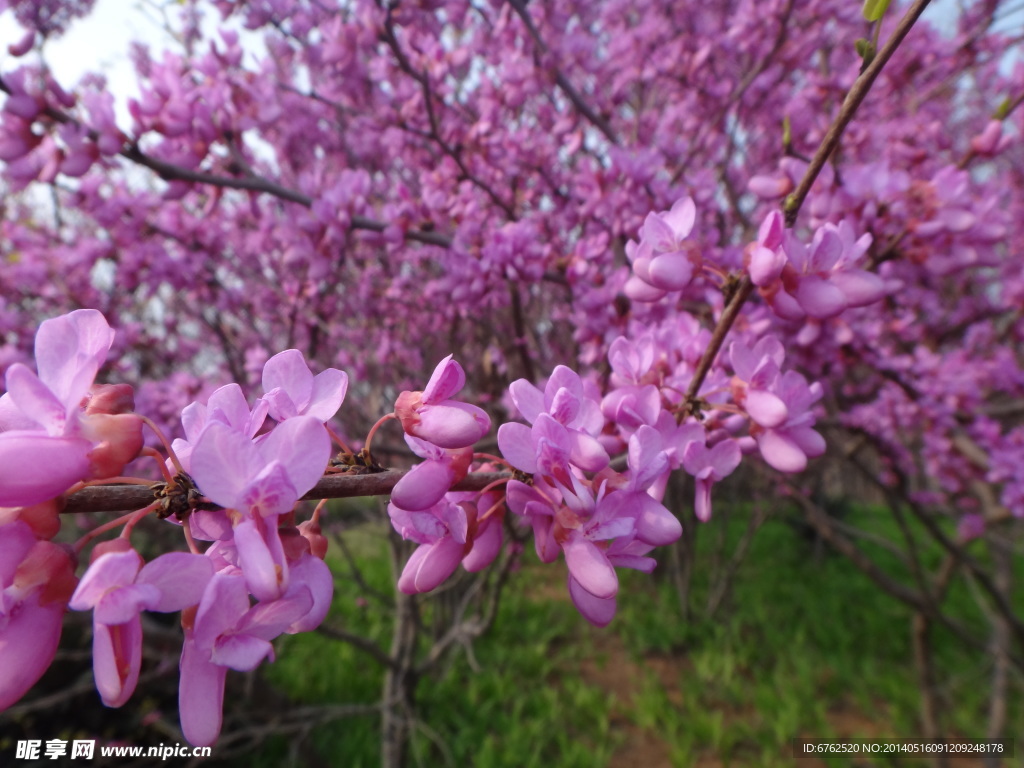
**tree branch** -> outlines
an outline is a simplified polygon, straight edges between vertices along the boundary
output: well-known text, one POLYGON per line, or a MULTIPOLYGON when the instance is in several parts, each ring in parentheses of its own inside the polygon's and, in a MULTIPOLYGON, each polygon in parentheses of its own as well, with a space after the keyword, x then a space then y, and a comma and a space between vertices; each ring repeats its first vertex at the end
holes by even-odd
MULTIPOLYGON (((118 153, 126 159, 154 171, 160 178, 170 181, 180 181, 264 193, 311 208, 314 198, 262 177, 251 175, 238 177, 226 176, 185 168, 153 157, 143 152, 133 140, 118 153)), ((413 229, 404 232, 405 239, 446 248, 451 246, 453 240, 451 236, 435 232, 413 229)), ((376 232, 383 232, 389 224, 354 214, 350 219, 352 229, 376 232)), ((47 105, 41 113, 58 124, 81 125, 74 117, 51 106, 47 105)), ((12 95, 11 89, 0 76, 0 92, 12 95)), ((99 133, 89 128, 88 135, 93 142, 99 139, 99 133)))
MULTIPOLYGON (((157 500, 151 487, 142 485, 97 485, 84 488, 67 496, 63 513, 68 514, 91 512, 120 512, 141 509, 157 500)), ((331 498, 346 498, 389 495, 396 484, 408 471, 388 470, 384 472, 363 475, 345 474, 325 475, 312 490, 303 496, 302 500, 315 500, 331 498)), ((489 473, 473 473, 452 487, 452 491, 477 491, 496 481, 509 478, 510 474, 493 472, 489 473)))

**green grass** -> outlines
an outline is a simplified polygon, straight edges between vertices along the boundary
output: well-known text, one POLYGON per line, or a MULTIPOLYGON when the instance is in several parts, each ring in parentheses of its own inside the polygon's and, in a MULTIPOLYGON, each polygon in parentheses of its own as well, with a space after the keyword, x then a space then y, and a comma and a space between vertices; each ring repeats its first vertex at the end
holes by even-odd
MULTIPOLYGON (((564 596, 563 567, 528 564, 508 589, 493 631, 473 645, 481 670, 473 671, 464 653, 457 652, 441 677, 423 680, 416 699, 426 727, 416 734, 412 764, 497 767, 603 766, 624 740, 621 719, 662 745, 673 766, 691 766, 712 758, 731 766, 798 766, 790 756, 793 737, 918 737, 918 696, 910 646, 910 610, 885 594, 841 556, 816 550, 787 523, 774 517, 762 526, 735 578, 729 597, 711 621, 702 617, 713 579, 713 550, 723 542, 728 557, 746 528, 746 515, 719 508, 717 519, 700 530, 692 596, 693 620, 681 623, 678 598, 669 579, 622 572, 618 617, 606 631, 587 626, 564 596), (629 664, 632 691, 618 692, 618 704, 593 668, 629 664), (547 587, 528 594, 539 577, 547 587), (648 659, 669 660, 655 669, 648 659)), ((294 699, 314 703, 372 703, 378 699, 384 672, 366 653, 314 633, 284 639, 267 676, 294 699)), ((976 739, 984 733, 988 670, 980 653, 965 647, 944 628, 935 628, 932 641, 946 703, 946 732, 976 739)), ((311 740, 317 752, 354 768, 379 765, 378 718, 366 715, 315 728, 311 740)), ((345 563, 332 554, 338 587, 329 623, 388 644, 391 630, 389 615, 345 574, 345 563)), ((381 532, 365 528, 348 537, 370 587, 388 594, 393 587, 381 532)), ((950 592, 944 606, 969 628, 983 627, 983 617, 961 579, 950 592)), ((858 510, 844 519, 896 541, 900 535, 894 523, 876 510, 858 510)), ((882 548, 866 543, 864 548, 898 580, 912 583, 902 564, 882 548)), ((288 746, 282 741, 266 750, 256 765, 280 765, 288 746)), ((944 553, 920 540, 924 557, 934 567, 944 553)), ((1017 689, 1009 722, 1018 722, 1022 713, 1017 689)), ((839 758, 828 763, 835 768, 856 764, 839 758)))
MULTIPOLYGON (((714 621, 696 621, 685 627, 661 619, 677 596, 668 583, 646 588, 636 576, 624 580, 623 590, 634 597, 624 600, 617 630, 637 657, 676 648, 689 662, 677 681, 683 705, 667 707, 664 680, 647 680, 635 712, 636 722, 664 736, 671 747, 674 765, 689 766, 701 755, 714 755, 731 765, 791 765, 790 741, 795 735, 822 738, 838 736, 837 725, 850 737, 920 737, 918 692, 910 645, 911 610, 882 592, 844 558, 826 550, 822 558, 782 520, 770 520, 762 527, 737 575, 730 602, 714 621)), ((987 669, 983 658, 940 627, 933 631, 935 656, 947 703, 946 732, 977 739, 985 732, 987 669)), ((979 610, 961 582, 950 593, 944 606, 961 621, 975 629, 983 627, 979 610)), ((708 558, 714 537, 710 530, 701 532, 692 604, 703 607, 709 590, 708 558)), ((846 521, 896 539, 896 527, 878 511, 860 510, 846 521)), ((892 574, 906 583, 910 576, 896 558, 878 546, 864 547, 892 574)), ((714 522, 726 526, 727 553, 744 532, 744 520, 714 522)), ((924 558, 934 567, 943 554, 935 546, 923 549, 924 558)), ((1020 714, 1019 692, 1014 711, 1020 714)))

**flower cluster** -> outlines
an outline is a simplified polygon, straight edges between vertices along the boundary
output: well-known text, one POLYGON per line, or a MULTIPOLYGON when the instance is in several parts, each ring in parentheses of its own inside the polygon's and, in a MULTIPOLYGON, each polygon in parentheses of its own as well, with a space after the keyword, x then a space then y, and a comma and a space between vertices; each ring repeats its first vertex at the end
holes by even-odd
POLYGON ((328 613, 334 581, 323 559, 326 545, 315 518, 296 527, 291 514, 300 498, 321 479, 332 451, 325 423, 339 408, 347 392, 347 375, 331 368, 314 377, 300 353, 291 349, 272 358, 264 365, 264 394, 251 409, 237 383, 216 390, 205 403, 191 403, 181 414, 186 438, 175 440, 168 485, 192 485, 216 509, 196 509, 183 520, 191 552, 171 552, 146 562, 128 541, 133 525, 157 505, 130 514, 121 537, 94 546, 91 563, 76 587, 74 553, 50 541, 59 528, 57 497, 78 482, 114 479, 142 448, 141 419, 132 413, 131 393, 120 385, 93 387, 94 378, 115 336, 99 312, 85 309, 42 323, 36 341, 37 375, 20 363, 7 371, 7 392, 0 400, 0 452, 9 459, 0 483, 0 587, 0 645, 13 661, 0 672, 0 707, 14 703, 39 677, 54 657, 64 609, 93 610, 93 655, 96 684, 105 705, 122 706, 134 693, 142 660, 141 611, 182 612, 185 640, 181 664, 182 729, 193 744, 211 744, 219 734, 224 681, 227 669, 250 670, 274 653, 269 641, 282 633, 313 630, 328 613), (268 414, 279 422, 272 430, 264 428, 268 414), (196 540, 214 542, 202 553, 196 540))
POLYGON ((657 431, 644 425, 629 439, 628 471, 620 474, 609 467, 609 456, 597 438, 605 424, 598 400, 574 371, 559 365, 552 374, 543 391, 523 379, 513 383, 509 390, 518 411, 532 426, 506 422, 498 430, 499 449, 514 468, 533 476, 530 484, 515 479, 508 483, 508 507, 532 525, 537 556, 544 562, 551 562, 564 553, 569 572, 569 592, 578 610, 590 622, 604 627, 615 615, 618 584, 615 567, 626 567, 651 572, 656 561, 646 556, 654 547, 672 543, 683 533, 678 519, 649 492, 670 464, 657 431))
POLYGON ((501 548, 503 508, 499 497, 493 493, 472 494, 449 492, 451 487, 466 476, 473 460, 472 445, 490 431, 490 417, 478 407, 451 399, 466 385, 465 371, 450 355, 437 365, 424 391, 403 391, 397 399, 394 413, 402 425, 406 442, 414 454, 424 459, 395 485, 388 508, 391 524, 403 537, 420 545, 406 563, 397 586, 407 595, 431 591, 454 573, 460 563, 470 572, 483 569, 494 560, 501 548))

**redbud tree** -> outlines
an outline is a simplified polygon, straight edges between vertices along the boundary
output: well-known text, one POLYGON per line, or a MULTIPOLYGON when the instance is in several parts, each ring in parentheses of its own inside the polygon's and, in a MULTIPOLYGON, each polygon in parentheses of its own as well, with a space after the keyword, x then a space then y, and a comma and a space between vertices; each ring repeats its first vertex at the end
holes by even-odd
POLYGON ((143 611, 181 614, 180 728, 193 745, 217 742, 227 670, 252 670, 273 657, 273 638, 318 627, 332 595, 320 498, 384 496, 398 565, 395 644, 387 650, 346 635, 388 668, 382 715, 385 765, 399 765, 413 720, 416 681, 451 648, 485 631, 524 542, 544 564, 565 558, 570 599, 586 621, 604 627, 615 617, 621 568, 651 572, 662 547, 676 544, 715 513, 715 488, 742 466, 765 498, 789 498, 816 531, 912 611, 926 735, 940 735, 928 631, 939 625, 992 655, 993 736, 1000 735, 1010 667, 1021 668, 1024 627, 1010 600, 1013 554, 1024 504, 1021 234, 1024 159, 1019 144, 1024 78, 1000 1, 971 2, 942 29, 918 3, 835 0, 702 3, 377 0, 186 2, 175 11, 168 50, 132 49, 139 94, 118 104, 99 73, 60 83, 47 67, 47 45, 92 4, 2 2, 24 28, 0 70, 0 154, 4 178, 0 315, 0 654, 0 708, 14 706, 51 664, 65 611, 92 611, 95 684, 106 706, 131 706, 141 667, 143 611), (888 543, 905 568, 887 573, 810 493, 818 468, 841 463, 896 517, 905 540, 888 543), (418 599, 455 579, 462 586, 433 647, 416 636, 418 599), (982 635, 943 612, 943 599, 956 578, 973 584, 990 622, 982 635), (166 552, 140 554, 140 531, 173 532, 166 552), (919 536, 937 540, 946 558, 936 570, 919 558, 919 536), (105 522, 68 537, 76 513, 100 511, 105 522), (665 500, 684 477, 691 496, 683 507, 665 500))

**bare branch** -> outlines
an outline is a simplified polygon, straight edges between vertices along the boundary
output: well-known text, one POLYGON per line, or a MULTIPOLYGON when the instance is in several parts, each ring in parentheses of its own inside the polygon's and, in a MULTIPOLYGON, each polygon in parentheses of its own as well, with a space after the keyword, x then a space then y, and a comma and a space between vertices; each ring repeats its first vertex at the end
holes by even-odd
MULTIPOLYGON (((115 512, 141 509, 157 499, 150 486, 136 485, 102 485, 86 487, 67 496, 63 512, 67 514, 91 512, 115 512)), ((399 470, 388 470, 384 472, 363 475, 343 474, 325 475, 312 490, 303 496, 303 500, 316 500, 328 498, 347 498, 389 495, 396 484, 407 472, 399 470)), ((473 473, 452 487, 452 491, 477 491, 496 481, 510 478, 508 473, 473 473)))

